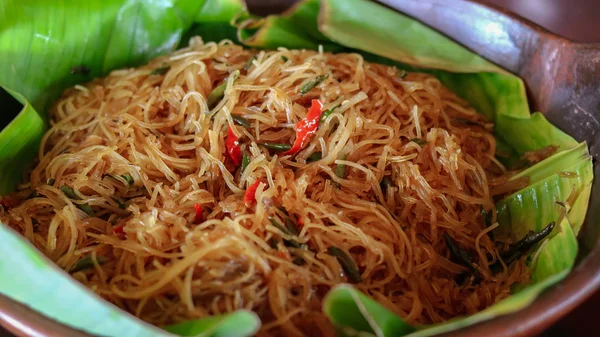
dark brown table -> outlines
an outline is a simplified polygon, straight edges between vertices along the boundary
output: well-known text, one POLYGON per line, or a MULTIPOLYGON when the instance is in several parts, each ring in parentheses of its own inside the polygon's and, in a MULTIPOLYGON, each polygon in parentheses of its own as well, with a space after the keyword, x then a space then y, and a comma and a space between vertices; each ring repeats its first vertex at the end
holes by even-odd
MULTIPOLYGON (((571 39, 581 42, 600 42, 600 0, 480 0, 480 1, 502 6, 554 32, 571 39)), ((543 333, 540 337, 587 336, 595 335, 589 329, 596 315, 600 310, 600 291, 588 301, 543 333)), ((7 332, 0 328, 0 337, 15 337, 7 332)))

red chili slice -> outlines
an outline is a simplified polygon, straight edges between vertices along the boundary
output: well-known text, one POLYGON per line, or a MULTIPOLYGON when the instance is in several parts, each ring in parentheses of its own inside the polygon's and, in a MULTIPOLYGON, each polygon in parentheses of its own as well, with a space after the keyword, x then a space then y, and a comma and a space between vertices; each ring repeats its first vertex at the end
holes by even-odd
POLYGON ((321 101, 317 99, 313 99, 311 102, 311 106, 306 116, 306 118, 298 122, 295 127, 296 133, 296 138, 294 143, 291 149, 281 154, 283 155, 292 155, 298 153, 308 142, 313 134, 317 131, 322 113, 323 105, 321 101))
POLYGON ((200 204, 198 203, 197 203, 194 205, 195 209, 195 224, 198 224, 202 222, 202 208, 200 204))
POLYGON ((244 203, 247 207, 251 207, 256 201, 256 192, 261 181, 257 179, 257 181, 248 187, 244 195, 244 203))
POLYGON ((242 161, 242 153, 241 149, 239 145, 239 138, 235 134, 230 126, 228 126, 228 135, 226 140, 226 144, 227 150, 229 155, 236 165, 240 165, 242 161))

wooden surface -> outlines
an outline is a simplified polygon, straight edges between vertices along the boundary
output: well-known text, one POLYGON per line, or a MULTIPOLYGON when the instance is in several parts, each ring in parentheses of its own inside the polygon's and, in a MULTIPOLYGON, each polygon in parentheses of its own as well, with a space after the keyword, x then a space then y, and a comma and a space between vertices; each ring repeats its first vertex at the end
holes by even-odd
MULTIPOLYGON (((582 42, 600 42, 600 0, 481 0, 480 1, 501 6, 510 10, 554 32, 574 40, 582 42)), ((591 336, 596 334, 589 330, 590 322, 600 310, 600 293, 598 293, 573 312, 543 333, 540 337, 579 336, 591 336)), ((14 336, 0 328, 0 337, 12 337, 14 336)))

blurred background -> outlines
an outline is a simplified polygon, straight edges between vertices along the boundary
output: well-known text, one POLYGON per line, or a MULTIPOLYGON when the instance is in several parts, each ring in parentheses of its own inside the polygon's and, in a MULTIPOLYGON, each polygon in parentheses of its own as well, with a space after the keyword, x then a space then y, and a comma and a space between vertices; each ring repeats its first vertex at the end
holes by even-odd
MULTIPOLYGON (((522 16, 553 32, 575 41, 591 43, 600 43, 600 0, 479 0, 480 2, 491 4, 505 8, 522 16)), ((598 292, 591 299, 543 333, 540 337, 587 336, 596 335, 589 328, 595 317, 600 311, 600 292, 598 292)), ((0 337, 13 337, 12 335, 0 328, 0 337)))

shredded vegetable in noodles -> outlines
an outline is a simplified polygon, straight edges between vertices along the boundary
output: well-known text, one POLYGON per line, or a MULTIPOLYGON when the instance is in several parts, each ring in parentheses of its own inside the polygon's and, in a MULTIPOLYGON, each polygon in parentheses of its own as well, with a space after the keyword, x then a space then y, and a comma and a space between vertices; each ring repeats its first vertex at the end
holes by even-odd
POLYGON ((261 336, 335 336, 335 330, 321 310, 324 295, 336 284, 349 283, 413 324, 434 323, 479 311, 508 296, 512 284, 528 282, 529 274, 523 257, 504 264, 501 253, 511 243, 505 238, 492 238, 496 227, 494 197, 522 187, 528 181, 514 180, 505 184, 510 173, 494 159, 496 146, 491 124, 432 76, 367 62, 360 55, 301 50, 258 51, 245 49, 228 41, 206 43, 195 37, 190 46, 138 68, 113 71, 108 77, 67 90, 51 111, 52 125, 42 142, 37 163, 18 192, 3 198, 0 219, 17 230, 57 264, 102 297, 146 321, 160 326, 243 308, 254 310, 262 320, 261 336))

